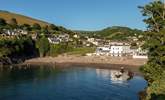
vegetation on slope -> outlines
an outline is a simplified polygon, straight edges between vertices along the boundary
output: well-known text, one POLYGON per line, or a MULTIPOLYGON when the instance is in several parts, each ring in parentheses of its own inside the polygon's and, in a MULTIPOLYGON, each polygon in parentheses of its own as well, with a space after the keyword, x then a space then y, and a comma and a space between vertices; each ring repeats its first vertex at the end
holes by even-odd
POLYGON ((74 48, 66 54, 73 55, 79 55, 84 56, 88 53, 92 53, 95 52, 96 48, 92 47, 81 47, 77 48, 74 48))
POLYGON ((0 39, 0 64, 7 64, 18 63, 22 62, 26 59, 31 58, 38 55, 36 51, 37 51, 35 47, 35 42, 30 38, 32 37, 12 37, 14 38, 7 39, 3 38, 5 39, 0 39))
POLYGON ((32 25, 35 23, 37 23, 41 25, 41 26, 45 26, 51 24, 40 20, 38 20, 33 18, 18 14, 13 13, 6 11, 4 11, 0 10, 0 18, 2 18, 6 20, 7 22, 11 22, 9 21, 13 18, 17 19, 17 21, 19 25, 27 24, 32 25))
POLYGON ((142 31, 134 29, 128 28, 129 27, 125 27, 113 26, 115 27, 110 27, 103 30, 97 33, 98 34, 103 37, 106 37, 112 39, 125 39, 130 36, 135 36, 142 33, 142 31))
POLYGON ((143 99, 148 100, 165 100, 165 6, 164 6, 165 4, 159 0, 155 1, 154 1, 142 7, 138 7, 140 8, 143 15, 146 19, 144 21, 148 26, 148 27, 150 30, 149 31, 145 33, 145 41, 144 48, 148 50, 149 52, 148 54, 149 58, 147 64, 142 67, 141 70, 144 74, 145 78, 148 82, 148 86, 146 90, 147 95, 145 99, 144 97, 143 99))
POLYGON ((88 31, 79 31, 81 34, 89 36, 89 37, 104 38, 111 40, 122 41, 128 41, 132 38, 130 37, 137 37, 137 38, 144 33, 143 32, 143 31, 137 29, 133 29, 126 27, 116 26, 112 26, 114 27, 109 27, 104 29, 100 31, 92 31, 94 32, 90 31, 92 32, 88 31))
MULTIPOLYGON (((0 64, 9 64, 23 62, 23 60, 27 59, 31 57, 36 57, 40 55, 41 57, 46 56, 52 56, 66 52, 67 52, 68 49, 66 48, 71 47, 68 43, 64 45, 62 44, 57 45, 57 49, 56 46, 54 44, 50 44, 48 40, 48 37, 52 37, 58 34, 69 34, 70 37, 73 37, 74 34, 75 33, 63 27, 54 25, 55 24, 50 24, 42 27, 39 23, 33 23, 32 25, 28 23, 25 23, 20 25, 18 21, 20 20, 18 18, 18 20, 11 15, 12 16, 10 20, 6 20, 5 18, 1 18, 3 16, 0 16, 0 60, 0 64), (4 29, 7 30, 13 31, 19 29, 25 30, 29 33, 26 35, 22 35, 19 33, 15 33, 17 34, 12 36, 5 34, 8 36, 3 36, 4 34, 4 29), (35 35, 36 33, 37 37, 34 42, 31 37, 34 33, 35 35)), ((5 12, 3 13, 7 13, 9 12, 5 12)), ((23 18, 22 20, 24 20, 23 18)))

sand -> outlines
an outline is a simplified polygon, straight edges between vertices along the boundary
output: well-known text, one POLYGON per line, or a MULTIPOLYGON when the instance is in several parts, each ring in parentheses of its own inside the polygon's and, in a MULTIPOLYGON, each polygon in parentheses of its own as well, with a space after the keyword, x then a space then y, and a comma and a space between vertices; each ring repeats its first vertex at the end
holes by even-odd
POLYGON ((36 58, 30 59, 25 61, 24 64, 34 64, 49 63, 54 63, 52 64, 61 63, 76 63, 79 64, 77 63, 81 64, 79 63, 84 64, 110 64, 125 65, 136 66, 140 66, 144 65, 147 61, 147 59, 135 59, 124 57, 118 57, 102 56, 83 56, 67 55, 61 55, 57 57, 50 57, 36 58))

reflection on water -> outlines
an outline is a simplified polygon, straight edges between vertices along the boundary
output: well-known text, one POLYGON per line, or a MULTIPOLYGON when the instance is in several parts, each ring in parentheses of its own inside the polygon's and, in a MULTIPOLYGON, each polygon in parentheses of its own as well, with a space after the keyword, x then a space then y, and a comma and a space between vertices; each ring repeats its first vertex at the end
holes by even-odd
POLYGON ((96 72, 98 76, 102 76, 104 78, 109 78, 110 79, 112 83, 123 83, 133 78, 133 74, 134 76, 133 72, 128 71, 124 70, 123 71, 121 70, 116 70, 110 69, 112 70, 100 69, 96 69, 96 72))
POLYGON ((48 67, 42 66, 38 67, 34 66, 9 66, 7 67, 0 67, 0 86, 1 84, 5 85, 9 85, 7 84, 11 85, 14 84, 18 82, 33 81, 34 83, 34 81, 43 79, 48 77, 52 74, 54 74, 58 72, 58 70, 54 70, 55 67, 48 67))
POLYGON ((132 78, 132 74, 128 71, 121 72, 120 70, 102 69, 82 67, 75 66, 66 68, 60 68, 53 66, 31 66, 17 67, 9 66, 7 67, 0 67, 0 100, 138 100, 138 92, 144 89, 147 83, 146 82, 141 76, 134 75, 132 78))

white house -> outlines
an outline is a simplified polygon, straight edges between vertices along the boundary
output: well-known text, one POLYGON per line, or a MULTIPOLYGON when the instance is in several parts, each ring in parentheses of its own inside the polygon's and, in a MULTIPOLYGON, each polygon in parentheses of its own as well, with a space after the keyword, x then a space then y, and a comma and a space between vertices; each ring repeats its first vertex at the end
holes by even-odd
POLYGON ((111 56, 122 56, 122 52, 123 52, 122 46, 111 46, 111 51, 110 52, 111 56))
POLYGON ((130 54, 131 52, 130 45, 126 43, 123 43, 114 42, 110 43, 110 45, 105 45, 101 47, 97 47, 96 51, 96 55, 103 55, 118 56, 126 56, 130 54))
POLYGON ((18 29, 17 32, 23 35, 27 35, 28 33, 28 31, 20 29, 18 29))
POLYGON ((141 48, 135 49, 131 49, 131 47, 128 43, 124 43, 120 42, 121 43, 117 42, 111 42, 110 45, 106 45, 98 47, 96 49, 95 55, 101 56, 99 55, 113 56, 117 57, 126 56, 133 56, 131 57, 135 59, 137 58, 142 59, 146 59, 148 58, 147 54, 147 50, 142 50, 141 48))
POLYGON ((49 43, 54 44, 59 44, 60 42, 60 40, 54 37, 48 37, 48 39, 49 43))
POLYGON ((10 29, 3 29, 3 34, 6 34, 8 36, 21 35, 27 35, 28 33, 28 31, 20 29, 8 30, 10 29))
POLYGON ((95 40, 95 38, 87 38, 87 41, 90 42, 94 42, 95 40))
POLYGON ((136 59, 148 59, 148 57, 147 52, 149 51, 145 50, 142 50, 142 48, 139 48, 133 52, 133 58, 136 59))
POLYGON ((59 34, 61 35, 56 35, 50 36, 48 37, 49 43, 55 44, 59 44, 61 42, 68 42, 70 39, 68 34, 59 34))
POLYGON ((128 43, 118 42, 111 42, 110 45, 111 49, 110 52, 111 56, 126 56, 131 53, 130 47, 131 47, 128 43))
POLYGON ((93 38, 87 38, 87 41, 93 44, 94 45, 98 46, 99 45, 99 41, 97 39, 93 38))
POLYGON ((67 34, 61 34, 57 36, 61 43, 62 42, 68 42, 69 40, 69 35, 67 34))
POLYGON ((130 46, 128 45, 115 45, 111 46, 111 51, 110 52, 111 56, 121 56, 126 55, 130 53, 130 46))
POLYGON ((79 35, 76 34, 72 36, 75 38, 79 38, 79 35))
POLYGON ((10 30, 6 30, 5 33, 10 36, 12 35, 16 35, 16 33, 14 31, 10 30))
POLYGON ((111 47, 108 45, 104 45, 106 46, 98 47, 97 47, 96 51, 96 55, 110 55, 111 47))

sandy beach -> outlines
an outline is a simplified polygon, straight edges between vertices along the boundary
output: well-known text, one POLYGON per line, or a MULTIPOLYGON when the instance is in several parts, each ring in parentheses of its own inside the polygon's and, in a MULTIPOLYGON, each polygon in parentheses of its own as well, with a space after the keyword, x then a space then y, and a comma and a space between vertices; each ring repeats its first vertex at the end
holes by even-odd
POLYGON ((108 64, 123 65, 135 66, 139 66, 144 65, 147 61, 147 59, 135 59, 123 57, 117 57, 101 56, 79 56, 67 55, 63 56, 65 55, 61 55, 57 57, 50 57, 38 58, 30 59, 25 61, 24 64, 40 64, 49 63, 53 64, 60 63, 65 63, 80 64, 108 64))

